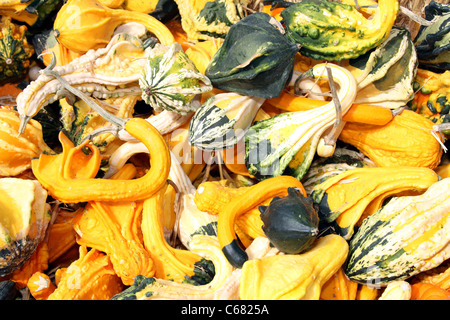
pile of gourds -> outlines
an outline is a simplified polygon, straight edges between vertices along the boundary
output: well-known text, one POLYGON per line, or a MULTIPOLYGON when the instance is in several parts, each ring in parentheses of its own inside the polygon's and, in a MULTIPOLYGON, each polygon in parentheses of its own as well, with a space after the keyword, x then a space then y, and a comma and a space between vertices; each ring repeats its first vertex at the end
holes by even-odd
POLYGON ((450 164, 447 152, 450 129, 450 4, 428 1, 423 13, 414 13, 397 0, 333 1, 319 0, 254 2, 225 0, 203 1, 181 0, 95 0, 41 1, 3 0, 0 6, 0 300, 19 299, 52 300, 122 300, 126 299, 215 300, 450 300, 450 164), (414 32, 398 23, 404 17, 417 26, 414 32))

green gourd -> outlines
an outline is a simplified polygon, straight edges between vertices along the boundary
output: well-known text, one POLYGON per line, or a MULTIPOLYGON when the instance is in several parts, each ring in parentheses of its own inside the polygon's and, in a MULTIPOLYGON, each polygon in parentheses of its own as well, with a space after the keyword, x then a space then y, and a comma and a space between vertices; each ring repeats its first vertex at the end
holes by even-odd
POLYGON ((319 232, 319 220, 317 207, 315 207, 311 198, 303 196, 296 188, 289 187, 287 197, 274 197, 268 206, 259 206, 263 223, 263 231, 273 245, 281 251, 290 254, 297 254, 308 250, 316 239, 319 232))

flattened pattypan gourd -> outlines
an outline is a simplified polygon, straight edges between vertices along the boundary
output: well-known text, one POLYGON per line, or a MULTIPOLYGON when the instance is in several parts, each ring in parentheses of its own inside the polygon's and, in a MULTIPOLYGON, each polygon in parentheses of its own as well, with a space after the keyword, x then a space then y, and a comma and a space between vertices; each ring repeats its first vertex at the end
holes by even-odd
POLYGON ((196 67, 183 50, 179 43, 174 43, 170 47, 158 44, 153 48, 148 50, 147 60, 141 76, 139 82, 142 92, 142 98, 148 104, 157 112, 165 110, 173 111, 184 114, 197 110, 201 106, 200 97, 201 94, 212 90, 212 86, 210 80, 204 75, 198 71, 196 67))
POLYGON ((399 5, 397 0, 379 0, 377 9, 370 20, 357 10, 355 6, 324 0, 305 0, 291 5, 280 13, 286 29, 286 37, 292 41, 301 45, 300 53, 318 60, 336 61, 355 58, 376 47, 386 39, 396 19, 399 5))

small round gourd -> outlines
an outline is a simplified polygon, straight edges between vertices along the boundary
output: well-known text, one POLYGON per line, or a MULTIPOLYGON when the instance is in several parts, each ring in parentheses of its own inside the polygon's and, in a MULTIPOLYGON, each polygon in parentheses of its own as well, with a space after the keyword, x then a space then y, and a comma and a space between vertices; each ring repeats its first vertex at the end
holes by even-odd
POLYGON ((305 251, 309 249, 317 237, 319 230, 319 222, 318 211, 311 198, 303 196, 296 188, 288 188, 288 195, 285 197, 274 197, 268 206, 260 206, 261 218, 263 222, 263 230, 265 234, 276 248, 285 253, 292 254, 297 254, 305 251))

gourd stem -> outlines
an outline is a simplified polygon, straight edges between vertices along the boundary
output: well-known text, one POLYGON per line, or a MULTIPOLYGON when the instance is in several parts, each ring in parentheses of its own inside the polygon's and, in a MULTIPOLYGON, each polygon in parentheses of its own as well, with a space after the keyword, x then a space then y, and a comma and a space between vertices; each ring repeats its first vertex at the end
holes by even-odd
POLYGON ((336 111, 336 120, 331 130, 324 138, 324 143, 327 145, 333 145, 336 143, 337 139, 345 124, 345 121, 342 120, 342 108, 337 93, 335 85, 333 80, 331 68, 326 67, 327 74, 328 76, 331 93, 335 107, 336 111))
POLYGON ((92 140, 95 137, 102 134, 109 133, 110 133, 117 137, 119 134, 120 128, 116 126, 107 126, 109 127, 104 127, 94 130, 88 134, 85 138, 83 138, 80 144, 82 144, 88 140, 92 140))
POLYGON ((437 124, 433 125, 433 130, 436 131, 440 132, 441 131, 450 130, 450 123, 440 123, 442 124, 437 124))
POLYGON ((82 100, 87 104, 96 112, 105 119, 110 122, 117 126, 121 129, 125 126, 126 119, 121 118, 114 115, 108 112, 95 102, 94 100, 78 89, 72 86, 56 72, 52 70, 56 64, 56 60, 53 52, 53 56, 51 62, 48 67, 43 70, 41 70, 41 74, 53 77, 60 82, 61 85, 68 91, 82 100))

